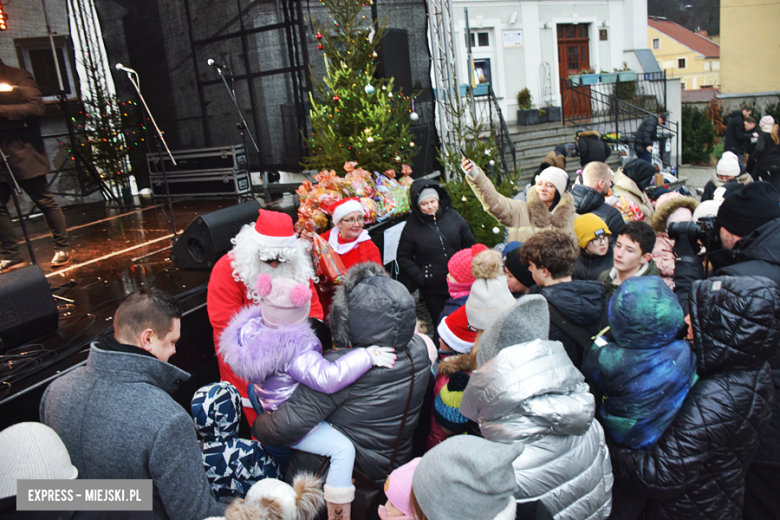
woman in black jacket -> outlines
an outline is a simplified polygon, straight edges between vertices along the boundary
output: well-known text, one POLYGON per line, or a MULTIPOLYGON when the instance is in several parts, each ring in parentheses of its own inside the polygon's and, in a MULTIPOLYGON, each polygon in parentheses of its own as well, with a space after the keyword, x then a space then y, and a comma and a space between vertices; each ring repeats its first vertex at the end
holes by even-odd
POLYGON ((685 318, 689 328, 687 338, 692 344, 696 356, 698 380, 691 389, 672 423, 654 445, 646 450, 634 450, 611 445, 614 477, 612 518, 741 520, 745 489, 745 474, 772 416, 773 384, 768 359, 776 354, 780 340, 780 290, 769 279, 761 277, 717 277, 695 283, 690 296, 690 315, 685 318))
POLYGON ((780 193, 780 127, 775 122, 772 116, 764 116, 760 121, 760 127, 761 129, 755 151, 751 155, 751 159, 755 160, 755 165, 753 171, 753 176, 755 180, 764 180, 769 181, 780 193))
POLYGON ((476 242, 464 218, 452 208, 451 200, 447 191, 438 184, 428 179, 416 179, 410 188, 410 203, 412 212, 402 233, 397 252, 397 260, 400 268, 417 286, 435 324, 449 296, 447 279, 449 259, 458 251, 473 246, 476 242))

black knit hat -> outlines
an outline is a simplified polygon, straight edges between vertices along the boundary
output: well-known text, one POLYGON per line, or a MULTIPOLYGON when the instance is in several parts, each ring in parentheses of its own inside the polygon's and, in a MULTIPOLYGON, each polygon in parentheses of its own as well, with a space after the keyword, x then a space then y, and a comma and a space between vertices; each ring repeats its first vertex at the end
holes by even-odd
POLYGON ((751 183, 746 185, 724 200, 719 209, 717 219, 722 227, 736 236, 745 237, 764 224, 770 221, 780 217, 780 193, 768 182, 760 181, 751 183))
POLYGON ((639 159, 634 159, 625 164, 623 168, 623 173, 637 184, 640 190, 643 190, 650 185, 656 170, 649 162, 639 159))
POLYGON ((530 271, 528 264, 523 264, 520 259, 520 247, 519 247, 508 252, 504 260, 504 265, 515 278, 526 287, 530 288, 536 284, 530 271))

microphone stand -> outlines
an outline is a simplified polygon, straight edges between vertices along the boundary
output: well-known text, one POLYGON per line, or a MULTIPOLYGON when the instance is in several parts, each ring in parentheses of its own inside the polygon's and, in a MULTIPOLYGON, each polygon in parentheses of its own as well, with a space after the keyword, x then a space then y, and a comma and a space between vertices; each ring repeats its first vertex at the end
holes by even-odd
MULTIPOLYGON (((248 134, 251 141, 256 152, 260 155, 260 150, 255 140, 239 106, 237 100, 234 90, 229 86, 223 72, 223 67, 218 64, 214 63, 220 77, 239 116, 241 122, 237 125, 241 133, 244 146, 247 153, 247 169, 249 172, 249 159, 248 150, 246 150, 246 144, 244 130, 248 134)), ((270 193, 268 185, 268 171, 263 171, 263 179, 264 197, 266 201, 270 200, 270 193)), ((209 60, 210 65, 213 60, 209 60)))
POLYGON ((172 206, 169 188, 161 144, 165 149, 174 166, 178 165, 177 164, 164 138, 163 133, 159 128, 141 92, 138 80, 132 74, 138 75, 137 72, 126 69, 120 69, 126 72, 138 95, 146 112, 152 122, 156 132, 156 141, 163 179, 163 183, 165 188, 166 202, 170 217, 173 233, 171 246, 159 249, 145 255, 130 259, 134 263, 164 251, 172 249, 178 237, 174 214, 172 206))
POLYGON ((22 194, 22 191, 15 178, 5 153, 0 150, 0 155, 8 177, 7 180, 19 220, 30 256, 33 265, 37 265, 37 262, 25 222, 24 215, 21 210, 18 199, 17 194, 22 194))

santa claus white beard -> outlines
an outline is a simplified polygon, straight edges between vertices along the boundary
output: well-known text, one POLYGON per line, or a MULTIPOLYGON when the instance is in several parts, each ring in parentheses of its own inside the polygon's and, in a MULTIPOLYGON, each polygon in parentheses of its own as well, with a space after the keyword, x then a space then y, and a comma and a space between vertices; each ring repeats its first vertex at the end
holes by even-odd
POLYGON ((265 273, 274 278, 288 278, 307 285, 314 276, 314 272, 310 260, 310 247, 306 241, 300 239, 296 246, 286 248, 270 247, 261 243, 258 235, 253 225, 246 225, 231 241, 235 246, 232 251, 233 257, 232 263, 234 280, 245 284, 248 299, 258 304, 262 302, 262 298, 256 293, 255 286, 258 276, 265 273), (273 267, 268 264, 269 260, 279 260, 277 267, 273 267))

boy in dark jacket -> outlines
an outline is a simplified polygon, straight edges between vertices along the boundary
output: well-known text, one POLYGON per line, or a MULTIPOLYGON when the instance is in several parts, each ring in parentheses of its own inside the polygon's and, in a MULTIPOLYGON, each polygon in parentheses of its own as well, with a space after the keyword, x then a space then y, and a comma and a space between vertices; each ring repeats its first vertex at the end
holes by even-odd
MULTIPOLYGON (((535 281, 541 289, 540 294, 545 297, 550 307, 556 309, 564 319, 576 326, 585 329, 591 337, 598 332, 600 321, 604 308, 606 287, 599 282, 587 280, 572 280, 572 274, 579 252, 578 246, 571 237, 559 231, 551 230, 534 235, 525 242, 521 250, 521 260, 527 263, 535 281)), ((574 365, 579 369, 583 358, 583 347, 559 327, 560 322, 551 316, 549 340, 561 342, 574 365)))
POLYGON ((663 125, 665 121, 665 114, 650 115, 642 121, 635 135, 635 151, 639 159, 650 162, 651 158, 650 154, 652 150, 653 143, 658 140, 657 133, 658 124, 663 125))

